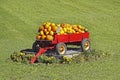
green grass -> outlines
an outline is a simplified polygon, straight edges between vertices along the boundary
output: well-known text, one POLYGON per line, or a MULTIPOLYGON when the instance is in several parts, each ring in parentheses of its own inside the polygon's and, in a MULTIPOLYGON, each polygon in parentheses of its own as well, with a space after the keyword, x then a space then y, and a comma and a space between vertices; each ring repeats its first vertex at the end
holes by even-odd
POLYGON ((120 1, 118 0, 50 0, 0 0, 0 80, 119 80, 120 72, 120 52, 119 47, 120 49, 120 42, 119 44, 120 38, 120 22, 119 24, 120 18, 120 1), (93 49, 97 49, 105 51, 108 51, 113 54, 113 55, 105 59, 94 62, 87 62, 79 64, 73 64, 59 65, 55 64, 47 66, 43 64, 41 65, 29 65, 11 62, 8 58, 14 51, 18 51, 22 49, 29 48, 31 48, 33 42, 34 42, 38 27, 47 21, 58 23, 62 23, 79 24, 86 26, 89 30, 91 34, 91 39, 92 47, 93 49))

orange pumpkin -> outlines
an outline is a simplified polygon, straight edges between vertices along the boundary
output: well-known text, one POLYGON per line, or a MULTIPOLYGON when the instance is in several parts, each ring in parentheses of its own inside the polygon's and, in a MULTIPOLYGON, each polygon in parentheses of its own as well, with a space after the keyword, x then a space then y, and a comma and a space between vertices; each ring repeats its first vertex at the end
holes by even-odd
POLYGON ((46 31, 45 34, 48 35, 49 33, 50 32, 46 31))
POLYGON ((57 28, 58 30, 57 26, 51 26, 51 30, 54 32, 56 32, 57 28))
POLYGON ((40 35, 44 35, 44 32, 42 31, 40 31, 40 35))
POLYGON ((51 35, 54 35, 54 32, 52 31, 51 30, 49 34, 51 35))
POLYGON ((47 29, 44 29, 44 32, 47 32, 47 29))
POLYGON ((49 35, 47 35, 46 39, 51 41, 55 38, 53 36, 49 35))
POLYGON ((65 27, 65 24, 63 24, 59 25, 63 28, 65 27))
POLYGON ((42 35, 41 39, 43 40, 47 37, 45 35, 42 35))
POLYGON ((44 30, 44 26, 40 26, 40 30, 44 30))
POLYGON ((51 30, 51 26, 49 26, 48 29, 49 33, 51 30))
POLYGON ((49 24, 46 24, 45 26, 46 30, 49 26, 49 24))
POLYGON ((51 26, 55 26, 55 23, 51 23, 51 26))
POLYGON ((40 40, 41 38, 40 34, 39 36, 38 34, 36 37, 37 40, 40 40))

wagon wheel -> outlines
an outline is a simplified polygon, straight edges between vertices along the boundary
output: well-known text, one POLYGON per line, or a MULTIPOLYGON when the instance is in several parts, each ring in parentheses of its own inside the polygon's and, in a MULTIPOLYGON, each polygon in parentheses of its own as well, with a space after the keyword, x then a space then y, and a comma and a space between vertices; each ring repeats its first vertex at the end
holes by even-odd
POLYGON ((38 52, 40 48, 39 43, 38 45, 36 41, 35 41, 32 46, 32 50, 35 52, 38 52))
POLYGON ((66 44, 62 43, 58 43, 56 46, 56 52, 58 55, 62 55, 66 53, 67 49, 66 44))
POLYGON ((83 52, 88 51, 90 51, 90 40, 86 38, 84 39, 83 39, 81 43, 81 47, 83 52))

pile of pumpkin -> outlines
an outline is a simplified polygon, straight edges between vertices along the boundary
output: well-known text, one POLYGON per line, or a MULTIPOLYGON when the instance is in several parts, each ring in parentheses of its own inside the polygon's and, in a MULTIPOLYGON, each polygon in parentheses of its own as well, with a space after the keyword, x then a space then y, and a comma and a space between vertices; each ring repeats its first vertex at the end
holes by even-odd
POLYGON ((72 34, 70 33, 74 34, 77 33, 75 34, 81 33, 85 33, 87 30, 88 32, 87 28, 84 27, 80 25, 76 25, 66 24, 58 24, 47 22, 43 24, 43 25, 39 27, 38 33, 36 37, 37 40, 48 40, 52 41, 54 39, 54 35, 57 34, 57 35, 61 35, 72 34))

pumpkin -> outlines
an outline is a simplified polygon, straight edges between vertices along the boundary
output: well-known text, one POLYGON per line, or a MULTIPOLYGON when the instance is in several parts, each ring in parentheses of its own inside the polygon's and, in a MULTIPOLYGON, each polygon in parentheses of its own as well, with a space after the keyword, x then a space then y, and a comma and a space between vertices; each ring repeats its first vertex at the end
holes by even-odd
POLYGON ((48 35, 49 33, 50 32, 46 31, 45 34, 48 35))
POLYGON ((52 31, 55 32, 56 32, 57 28, 58 30, 57 26, 51 26, 52 31))
POLYGON ((36 37, 37 40, 40 40, 41 38, 40 34, 39 36, 38 34, 36 37))
POLYGON ((42 35, 41 39, 43 40, 47 37, 45 35, 42 35))
POLYGON ((55 23, 51 23, 51 26, 55 26, 55 23))
POLYGON ((51 26, 49 26, 48 29, 49 33, 51 30, 51 26))
POLYGON ((54 35, 54 32, 52 31, 51 30, 49 34, 51 35, 54 35))
POLYGON ((47 23, 45 26, 46 30, 49 26, 47 23))
POLYGON ((52 41, 54 38, 52 35, 47 35, 46 39, 52 41))
POLYGON ((40 26, 40 30, 44 30, 44 26, 40 26))
POLYGON ((44 32, 42 31, 40 31, 40 35, 44 35, 44 32))

